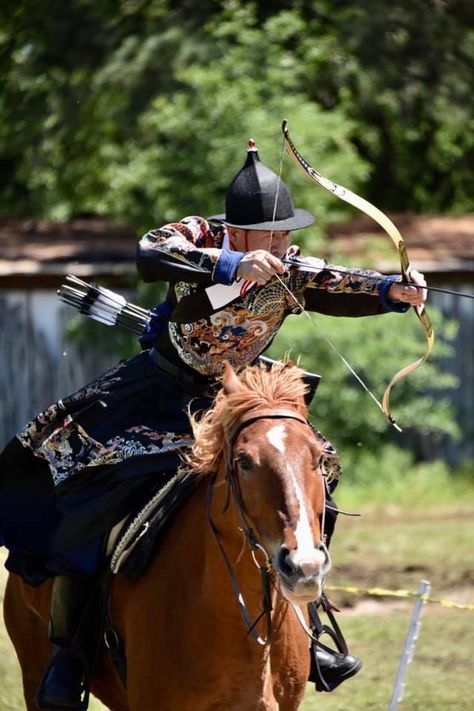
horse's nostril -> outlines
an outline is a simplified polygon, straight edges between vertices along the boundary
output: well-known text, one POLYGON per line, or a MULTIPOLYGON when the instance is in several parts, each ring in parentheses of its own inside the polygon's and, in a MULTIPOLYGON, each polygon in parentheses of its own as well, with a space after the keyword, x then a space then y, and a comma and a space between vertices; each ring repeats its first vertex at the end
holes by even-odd
POLYGON ((318 577, 324 576, 331 566, 329 554, 325 545, 321 543, 311 551, 300 552, 297 548, 291 551, 284 545, 279 549, 275 563, 280 574, 288 580, 294 581, 303 578, 310 581, 318 577))
POLYGON ((282 546, 279 551, 277 560, 279 571, 280 569, 281 573, 289 577, 294 573, 294 567, 291 560, 290 555, 289 549, 284 546, 282 546))

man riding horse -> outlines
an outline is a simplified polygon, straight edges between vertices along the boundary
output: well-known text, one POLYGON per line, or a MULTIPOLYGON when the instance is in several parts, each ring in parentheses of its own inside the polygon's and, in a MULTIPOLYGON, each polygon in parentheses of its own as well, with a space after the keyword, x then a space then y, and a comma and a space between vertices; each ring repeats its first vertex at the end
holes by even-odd
MULTIPOLYGON (((209 409, 225 360, 237 371, 254 362, 269 346, 287 316, 301 311, 301 304, 310 311, 341 316, 360 316, 407 311, 410 306, 424 302, 424 290, 402 283, 399 276, 374 279, 375 272, 357 269, 339 271, 312 257, 309 270, 287 269, 281 259, 299 255, 299 249, 291 243, 291 231, 311 226, 315 218, 307 211, 294 208, 287 186, 261 162, 254 143, 250 140, 246 160, 226 191, 226 213, 209 218, 191 216, 146 233, 139 242, 137 260, 139 275, 147 282, 167 281, 170 285, 165 301, 156 307, 147 332, 141 339, 143 352, 119 364, 76 393, 61 400, 35 418, 4 448, 0 464, 0 539, 11 550, 6 567, 34 586, 54 576, 50 629, 54 655, 42 683, 37 705, 44 708, 80 709, 87 656, 82 628, 104 559, 104 541, 110 529, 153 491, 159 477, 175 471, 181 460, 180 453, 192 443, 188 414, 209 409)), ((325 690, 331 690, 360 669, 362 662, 355 657, 316 647, 316 655, 325 690)), ((326 538, 329 544, 336 517, 332 509, 327 509, 326 538)), ((423 276, 412 273, 415 282, 424 285, 423 276)))

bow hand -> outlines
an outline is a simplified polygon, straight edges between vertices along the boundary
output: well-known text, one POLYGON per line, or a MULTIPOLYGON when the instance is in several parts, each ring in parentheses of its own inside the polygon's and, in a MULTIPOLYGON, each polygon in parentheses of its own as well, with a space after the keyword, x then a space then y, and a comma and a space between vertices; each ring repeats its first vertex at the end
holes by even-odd
POLYGON ((427 294, 426 285, 426 281, 423 274, 412 268, 406 275, 408 281, 398 282, 394 282, 388 291, 387 297, 393 301, 405 303, 415 307, 420 307, 426 302, 427 294))

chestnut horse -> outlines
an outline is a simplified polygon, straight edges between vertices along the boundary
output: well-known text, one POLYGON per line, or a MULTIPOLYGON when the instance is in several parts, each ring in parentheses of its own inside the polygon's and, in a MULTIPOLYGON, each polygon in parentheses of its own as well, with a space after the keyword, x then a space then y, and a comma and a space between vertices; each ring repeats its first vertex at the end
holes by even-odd
MULTIPOLYGON (((222 385, 212 408, 200 420, 192 419, 195 443, 185 463, 202 481, 175 516, 161 540, 157 554, 144 575, 135 581, 117 574, 112 582, 111 616, 124 644, 127 661, 127 690, 123 688, 105 649, 101 651, 91 691, 113 711, 190 711, 274 709, 293 711, 302 703, 310 666, 309 639, 293 607, 298 606, 306 619, 306 604, 317 599, 331 562, 323 540, 325 486, 321 468, 323 444, 308 424, 301 369, 281 364, 269 370, 262 366, 247 367, 238 377, 227 364, 222 385), (265 608, 266 612, 253 628, 254 639, 249 629, 265 608)), ((5 596, 5 620, 22 668, 27 711, 35 710, 34 695, 50 653, 47 630, 50 584, 32 588, 10 574, 5 596)))

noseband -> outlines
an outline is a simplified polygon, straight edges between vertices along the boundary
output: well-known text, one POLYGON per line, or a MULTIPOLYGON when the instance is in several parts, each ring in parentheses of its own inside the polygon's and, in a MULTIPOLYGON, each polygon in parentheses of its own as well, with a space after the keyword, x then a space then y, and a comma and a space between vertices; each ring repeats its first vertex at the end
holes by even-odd
POLYGON ((242 525, 242 531, 249 546, 255 564, 261 573, 263 608, 261 613, 254 621, 250 616, 243 597, 235 574, 221 542, 218 533, 211 516, 212 488, 215 478, 210 481, 208 492, 208 519, 212 532, 221 552, 229 574, 233 590, 249 632, 260 645, 265 646, 270 644, 272 633, 271 614, 272 610, 271 589, 271 579, 270 575, 272 567, 270 556, 259 542, 249 523, 244 509, 238 480, 235 474, 233 463, 233 450, 236 439, 242 430, 247 426, 261 419, 291 419, 296 420, 304 424, 309 428, 306 418, 293 410, 285 409, 273 409, 267 408, 247 413, 240 418, 229 433, 227 438, 228 448, 228 454, 226 474, 226 480, 229 488, 224 511, 228 508, 231 491, 242 525), (266 619, 266 635, 264 639, 256 632, 255 627, 264 615, 266 619), (263 554, 263 564, 258 561, 258 552, 263 554))

